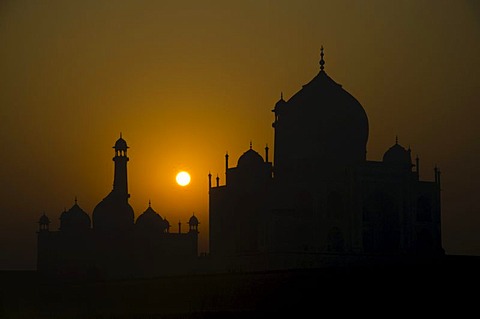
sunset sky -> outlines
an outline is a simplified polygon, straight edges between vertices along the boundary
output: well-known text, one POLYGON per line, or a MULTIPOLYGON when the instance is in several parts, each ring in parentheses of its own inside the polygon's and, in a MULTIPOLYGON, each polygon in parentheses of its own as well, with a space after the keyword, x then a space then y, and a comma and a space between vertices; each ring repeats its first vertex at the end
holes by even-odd
POLYGON ((200 253, 208 250, 208 172, 224 180, 224 154, 228 151, 232 166, 250 144, 263 156, 266 143, 273 149, 272 110, 282 91, 287 100, 319 72, 320 45, 325 47, 325 71, 363 105, 368 115, 370 128, 367 159, 379 161, 398 135, 399 142, 421 158, 421 179, 433 180, 433 168, 436 163, 442 172, 442 218, 443 246, 449 254, 480 254, 480 61, 480 4, 475 1, 317 1, 300 0, 188 1, 105 0, 77 1, 56 0, 40 1, 0 1, 0 184, 0 269, 31 269, 35 267, 37 220, 44 211, 50 218, 53 230, 58 228, 60 212, 73 206, 75 195, 81 207, 88 213, 111 191, 113 179, 113 146, 121 131, 130 148, 128 165, 130 202, 138 217, 149 204, 177 230, 179 220, 185 223, 194 211, 200 222, 200 253), (181 170, 190 171, 192 183, 184 189, 175 183, 175 174, 181 170))

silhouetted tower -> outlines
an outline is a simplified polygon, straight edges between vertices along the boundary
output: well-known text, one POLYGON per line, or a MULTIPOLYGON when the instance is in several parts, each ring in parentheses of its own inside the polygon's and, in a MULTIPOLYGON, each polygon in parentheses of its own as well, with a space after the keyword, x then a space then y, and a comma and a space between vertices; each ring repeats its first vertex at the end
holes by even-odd
MULTIPOLYGON (((225 156, 225 183, 229 182, 227 180, 227 174, 229 167, 229 158, 228 151, 225 156)), ((218 185, 218 180, 217 183, 218 185)), ((218 176, 217 177, 218 179, 218 176)))
POLYGON ((115 156, 113 160, 115 164, 114 177, 113 191, 117 196, 122 197, 126 199, 130 197, 128 193, 127 172, 127 163, 130 159, 127 157, 127 153, 128 147, 126 141, 122 138, 122 134, 120 132, 120 138, 116 142, 113 148, 115 149, 115 156))
POLYGON ((95 230, 103 232, 121 232, 130 230, 134 223, 134 213, 133 209, 128 202, 130 196, 128 192, 127 173, 127 163, 129 160, 127 153, 128 147, 126 142, 120 133, 120 137, 113 147, 115 151, 115 156, 113 157, 114 165, 114 176, 113 189, 95 208, 93 212, 93 226, 95 230))
POLYGON ((39 229, 37 233, 37 239, 38 243, 37 248, 37 270, 41 273, 45 271, 48 267, 48 265, 52 250, 49 245, 51 241, 52 235, 49 230, 50 221, 44 212, 38 221, 39 229))
POLYGON ((199 222, 197 218, 193 213, 192 217, 190 218, 188 223, 189 225, 189 232, 194 232, 198 233, 198 228, 199 222))
POLYGON ((45 213, 40 217, 38 224, 39 222, 39 232, 47 232, 49 231, 49 227, 50 221, 48 217, 47 217, 45 213))

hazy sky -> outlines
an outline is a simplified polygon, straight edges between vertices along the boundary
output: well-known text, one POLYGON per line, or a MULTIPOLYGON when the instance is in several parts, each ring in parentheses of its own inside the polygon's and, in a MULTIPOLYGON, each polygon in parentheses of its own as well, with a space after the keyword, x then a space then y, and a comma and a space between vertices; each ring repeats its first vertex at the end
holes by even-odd
POLYGON ((119 1, 37 1, 0 1, 0 184, 0 268, 35 268, 37 220, 44 211, 53 222, 52 228, 57 230, 59 213, 73 205, 76 196, 81 207, 90 214, 97 203, 111 191, 113 179, 113 145, 121 131, 129 146, 129 189, 136 216, 144 212, 151 198, 153 208, 172 223, 185 222, 193 211, 200 220, 201 251, 207 250, 208 218, 208 172, 224 178, 224 155, 227 150, 233 165, 252 140, 254 148, 262 154, 266 143, 273 147, 272 108, 282 92, 288 99, 318 73, 320 45, 325 46, 326 72, 358 99, 368 113, 370 128, 367 158, 378 161, 399 135, 399 143, 421 157, 421 179, 432 180, 434 164, 442 170, 443 194, 442 226, 444 247, 449 254, 480 254, 480 124, 480 6, 474 1, 338 1, 331 2, 298 0, 292 1, 119 1), (185 189, 175 184, 175 174, 182 168, 192 174, 192 183, 185 189))

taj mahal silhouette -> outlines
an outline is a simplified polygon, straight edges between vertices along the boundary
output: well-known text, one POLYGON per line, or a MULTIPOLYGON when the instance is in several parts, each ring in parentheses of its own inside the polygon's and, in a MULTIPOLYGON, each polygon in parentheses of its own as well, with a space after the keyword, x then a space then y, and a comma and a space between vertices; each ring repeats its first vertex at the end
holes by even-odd
POLYGON ((179 222, 178 231, 171 231, 170 223, 153 210, 150 203, 144 213, 134 220, 134 212, 129 203, 127 171, 127 142, 120 136, 114 146, 114 189, 93 209, 92 218, 76 203, 60 215, 60 228, 55 231, 49 229, 50 219, 44 214, 39 219, 37 272, 48 276, 86 278, 149 277, 162 275, 206 272, 261 271, 317 267, 413 256, 435 256, 444 254, 441 242, 441 185, 439 168, 434 168, 434 181, 420 181, 420 161, 418 155, 412 163, 412 151, 399 144, 397 137, 380 162, 366 159, 369 130, 368 117, 362 105, 326 73, 324 54, 322 46, 319 73, 288 100, 282 98, 273 106, 274 152, 270 162, 268 145, 263 157, 251 146, 239 158, 236 166, 230 166, 229 155, 225 154, 225 181, 208 174, 209 204, 209 254, 198 256, 198 240, 199 220, 193 215, 183 233, 179 222))

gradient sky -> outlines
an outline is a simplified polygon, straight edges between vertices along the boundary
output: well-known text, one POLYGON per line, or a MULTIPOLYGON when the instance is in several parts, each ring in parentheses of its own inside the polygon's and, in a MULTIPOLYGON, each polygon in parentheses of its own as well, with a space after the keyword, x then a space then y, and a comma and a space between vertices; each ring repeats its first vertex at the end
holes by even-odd
POLYGON ((358 99, 368 113, 370 128, 367 158, 379 161, 398 135, 400 143, 421 157, 421 179, 432 180, 434 164, 442 170, 443 205, 442 218, 443 245, 448 254, 480 254, 480 124, 480 6, 474 1, 336 1, 332 3, 305 0, 253 1, 98 1, 36 1, 0 1, 0 184, 0 269, 28 269, 35 268, 37 220, 45 211, 57 230, 59 213, 73 205, 76 196, 81 207, 90 214, 97 203, 110 192, 113 180, 112 146, 121 132, 130 146, 129 179, 130 202, 137 216, 147 208, 149 198, 155 210, 177 227, 178 219, 185 223, 193 211, 200 220, 201 251, 207 251, 208 223, 208 172, 224 178, 224 155, 227 150, 233 165, 252 140, 254 148, 262 154, 266 143, 273 147, 272 108, 282 92, 289 98, 318 73, 320 45, 325 46, 326 72, 358 99), (182 168, 192 173, 192 183, 184 189, 175 184, 175 173, 182 168))

